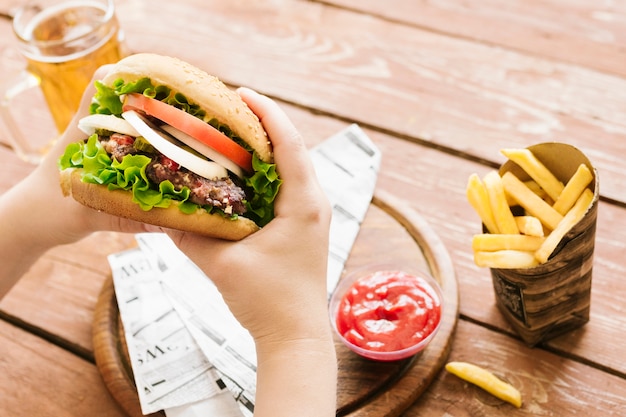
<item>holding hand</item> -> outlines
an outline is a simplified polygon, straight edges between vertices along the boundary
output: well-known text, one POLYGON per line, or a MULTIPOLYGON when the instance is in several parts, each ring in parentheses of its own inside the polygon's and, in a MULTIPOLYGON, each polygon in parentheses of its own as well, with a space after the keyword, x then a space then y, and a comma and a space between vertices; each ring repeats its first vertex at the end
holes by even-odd
POLYGON ((258 361, 258 377, 255 416, 335 416, 336 366, 335 353, 327 310, 327 296, 326 281, 331 209, 326 197, 319 185, 306 148, 299 133, 275 102, 251 90, 243 88, 237 91, 261 121, 273 144, 275 160, 283 182, 276 201, 275 218, 261 230, 238 242, 224 241, 176 231, 168 232, 177 244, 215 283, 235 316, 250 331, 256 342, 258 361))
MULTIPOLYGON (((76 121, 88 114, 89 104, 95 90, 92 82, 83 95, 80 107, 68 128, 43 160, 28 177, 0 196, 0 216, 3 220, 3 232, 0 238, 0 251, 6 259, 11 259, 0 270, 0 299, 7 292, 30 266, 47 250, 57 245, 75 242, 96 231, 104 230, 135 233, 148 231, 150 228, 143 224, 104 214, 85 207, 74 200, 63 196, 59 182, 58 158, 63 152, 67 144, 85 139, 85 134, 78 130, 76 121)), ((107 72, 108 66, 100 68, 94 75, 93 80, 99 79, 107 72)))
MULTIPOLYGON (((298 317, 310 315, 314 311, 320 316, 324 316, 326 307, 326 274, 330 217, 331 212, 328 202, 317 181, 316 176, 301 137, 287 117, 273 101, 248 89, 239 89, 241 96, 260 118, 272 141, 274 148, 275 160, 283 182, 276 203, 274 220, 258 232, 241 241, 233 242, 206 238, 196 235, 174 231, 168 233, 184 252, 213 279, 235 314, 245 327, 257 338, 278 338, 283 331, 292 337, 291 329, 285 328, 286 322, 277 323, 272 320, 290 317, 295 321, 298 317), (263 304, 259 305, 258 300, 275 299, 271 305, 263 304)), ((307 329, 307 334, 311 334, 311 329, 307 329)))

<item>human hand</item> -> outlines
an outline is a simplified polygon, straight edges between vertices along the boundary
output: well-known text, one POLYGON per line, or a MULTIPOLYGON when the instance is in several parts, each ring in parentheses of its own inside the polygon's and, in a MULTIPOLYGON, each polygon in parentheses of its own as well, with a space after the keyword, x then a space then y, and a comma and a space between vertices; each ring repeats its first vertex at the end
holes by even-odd
POLYGON ((31 202, 29 211, 36 211, 30 216, 44 221, 38 228, 36 223, 32 224, 31 230, 37 235, 37 242, 47 247, 74 242, 96 231, 104 230, 134 233, 147 231, 147 226, 140 223, 124 219, 93 210, 78 203, 72 198, 63 196, 60 185, 59 176, 58 160, 69 143, 85 140, 87 135, 79 130, 77 126, 78 119, 88 115, 89 105, 95 92, 94 81, 103 78, 111 66, 107 64, 96 71, 83 95, 79 109, 67 128, 43 160, 18 188, 30 191, 26 194, 31 202))
MULTIPOLYGON (((95 231, 104 230, 124 232, 144 232, 150 230, 149 226, 95 211, 80 204, 72 198, 63 196, 57 163, 67 144, 85 139, 86 135, 77 129, 77 121, 88 113, 89 104, 95 90, 92 82, 84 93, 80 107, 69 126, 41 163, 24 179, 0 196, 0 217, 3 221, 2 234, 0 238, 0 252, 8 261, 0 271, 0 299, 4 296, 30 266, 46 251, 57 245, 75 242, 95 231)), ((94 74, 94 80, 102 77, 106 72, 108 67, 103 67, 94 74)))
MULTIPOLYGON (((0 217, 3 221, 0 239, 0 252, 8 260, 0 271, 0 299, 5 295, 36 260, 45 252, 55 246, 74 242, 98 230, 107 230, 123 232, 143 232, 155 229, 142 224, 101 213, 81 205, 72 198, 64 197, 61 188, 57 161, 67 144, 85 139, 86 135, 77 128, 77 121, 88 113, 89 105, 95 90, 92 82, 84 93, 80 107, 69 126, 41 163, 24 179, 0 196, 0 217)), ((106 72, 108 67, 103 67, 95 73, 93 79, 100 79, 106 72)))
POLYGON ((207 238, 193 234, 175 231, 168 232, 183 252, 193 260, 215 283, 234 314, 258 341, 267 339, 277 342, 300 337, 310 338, 320 334, 326 338, 328 329, 326 283, 329 230, 331 211, 326 197, 319 185, 306 148, 298 131, 277 104, 268 98, 243 87, 239 93, 253 111, 257 114, 273 143, 276 164, 283 182, 276 201, 275 218, 264 228, 241 241, 233 242, 207 238))
POLYGON ((261 121, 273 144, 275 161, 283 182, 275 204, 275 218, 261 230, 237 242, 212 239, 189 233, 172 231, 168 232, 180 248, 213 280, 234 315, 254 338, 257 352, 257 385, 254 417, 277 417, 298 415, 304 417, 334 416, 336 412, 337 367, 335 350, 327 310, 327 289, 326 284, 331 208, 319 185, 301 135, 275 102, 251 90, 242 88, 237 91, 261 121))

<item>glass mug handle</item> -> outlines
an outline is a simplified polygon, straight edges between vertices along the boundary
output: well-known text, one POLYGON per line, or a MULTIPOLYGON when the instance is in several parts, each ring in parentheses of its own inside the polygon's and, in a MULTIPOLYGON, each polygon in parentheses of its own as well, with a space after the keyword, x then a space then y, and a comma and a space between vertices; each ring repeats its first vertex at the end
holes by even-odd
POLYGON ((39 86, 40 82, 38 78, 27 70, 22 70, 17 77, 7 87, 3 89, 0 104, 0 116, 6 128, 10 144, 17 155, 22 159, 31 163, 36 164, 40 162, 44 155, 47 147, 51 145, 50 141, 41 147, 33 146, 32 141, 28 140, 20 128, 11 111, 13 99, 31 89, 39 86))

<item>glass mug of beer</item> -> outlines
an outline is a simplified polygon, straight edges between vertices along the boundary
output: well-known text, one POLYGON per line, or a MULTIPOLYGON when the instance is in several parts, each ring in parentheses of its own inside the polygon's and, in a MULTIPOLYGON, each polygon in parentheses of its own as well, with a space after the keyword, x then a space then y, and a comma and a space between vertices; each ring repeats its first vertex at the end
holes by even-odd
POLYGON ((0 112, 15 151, 21 158, 37 164, 54 141, 47 137, 44 143, 39 143, 29 135, 24 134, 11 110, 11 102, 19 95, 31 88, 39 86, 58 132, 64 131, 78 108, 82 94, 96 69, 101 65, 116 62, 126 55, 123 34, 115 15, 114 0, 30 0, 16 12, 13 19, 13 28, 18 40, 19 51, 26 58, 27 64, 26 69, 9 86, 3 93, 0 112))

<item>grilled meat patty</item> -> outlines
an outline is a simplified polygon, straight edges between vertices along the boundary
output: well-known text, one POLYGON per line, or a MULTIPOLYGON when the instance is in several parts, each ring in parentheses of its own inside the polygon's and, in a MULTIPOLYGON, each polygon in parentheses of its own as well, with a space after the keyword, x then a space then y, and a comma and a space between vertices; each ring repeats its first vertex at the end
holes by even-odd
POLYGON ((244 202, 246 197, 244 189, 233 182, 230 178, 208 179, 200 176, 186 169, 156 150, 149 151, 136 149, 134 145, 136 139, 131 136, 115 133, 110 136, 99 136, 99 140, 111 158, 120 161, 128 154, 144 154, 152 159, 146 169, 146 174, 153 183, 158 184, 166 180, 171 181, 177 191, 187 186, 191 191, 189 201, 202 206, 209 205, 221 209, 228 214, 244 214, 246 210, 244 202))

